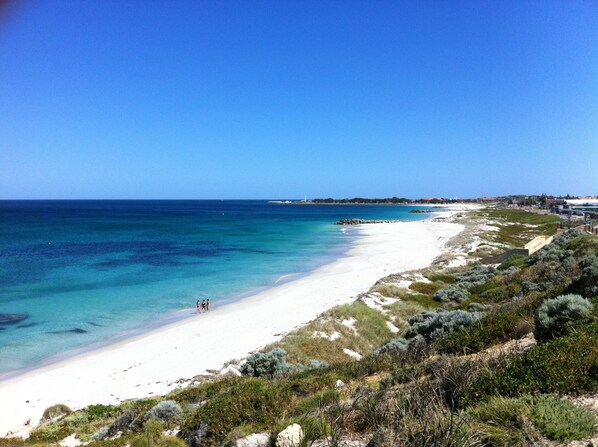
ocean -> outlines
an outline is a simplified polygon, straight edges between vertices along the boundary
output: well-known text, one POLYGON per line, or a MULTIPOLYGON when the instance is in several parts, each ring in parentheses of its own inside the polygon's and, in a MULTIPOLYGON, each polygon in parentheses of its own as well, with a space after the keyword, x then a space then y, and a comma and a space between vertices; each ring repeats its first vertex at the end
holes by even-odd
POLYGON ((348 218, 420 220, 429 215, 409 213, 415 206, 306 205, 274 204, 263 201, 235 201, 199 200, 195 201, 0 201, 0 374, 17 371, 87 347, 146 330, 157 325, 194 314, 196 299, 210 298, 214 311, 224 303, 240 299, 258 289, 271 286, 287 275, 303 274, 346 253, 354 237, 350 228, 333 225, 336 220, 348 218))

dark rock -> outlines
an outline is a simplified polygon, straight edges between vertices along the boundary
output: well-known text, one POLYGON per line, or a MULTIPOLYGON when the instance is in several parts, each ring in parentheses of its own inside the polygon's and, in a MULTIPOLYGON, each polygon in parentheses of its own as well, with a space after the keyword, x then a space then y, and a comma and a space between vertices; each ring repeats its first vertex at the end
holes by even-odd
POLYGON ((432 213, 435 211, 429 210, 412 210, 408 212, 412 213, 432 213))
POLYGON ((37 322, 30 322, 32 323, 28 323, 16 326, 18 328, 28 328, 36 326, 40 323, 37 322))
POLYGON ((335 225, 355 225, 368 224, 385 223, 389 223, 402 222, 399 220, 373 220, 354 218, 349 218, 347 219, 343 219, 336 222, 335 225))
POLYGON ((0 324, 8 325, 11 324, 15 324, 28 318, 29 318, 29 314, 18 314, 0 313, 0 324))

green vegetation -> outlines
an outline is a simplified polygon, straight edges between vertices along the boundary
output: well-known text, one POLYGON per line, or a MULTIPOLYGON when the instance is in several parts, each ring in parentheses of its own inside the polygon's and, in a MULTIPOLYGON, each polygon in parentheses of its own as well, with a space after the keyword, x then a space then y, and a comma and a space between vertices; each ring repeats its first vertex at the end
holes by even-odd
POLYGON ((575 321, 583 318, 589 316, 593 308, 593 304, 588 300, 579 295, 574 294, 560 295, 557 298, 545 300, 540 307, 536 315, 536 322, 535 335, 537 340, 544 341, 566 334, 573 325, 575 321))
POLYGON ((42 416, 42 421, 46 422, 59 417, 72 413, 72 410, 67 406, 63 404, 57 404, 47 408, 44 412, 42 416))
POLYGON ((558 223, 563 220, 555 215, 543 215, 516 209, 494 209, 488 208, 477 212, 480 217, 488 218, 498 222, 496 232, 491 232, 487 234, 492 241, 514 247, 522 246, 534 237, 541 235, 552 235, 556 233, 558 223))
MULTIPOLYGON (((423 275, 432 282, 415 282, 407 289, 392 284, 398 277, 386 278, 369 291, 383 297, 375 310, 361 300, 326 311, 321 317, 247 359, 241 370, 245 376, 220 378, 170 393, 162 398, 134 401, 115 406, 95 405, 73 413, 57 405, 48 409, 45 420, 26 441, 0 439, 0 447, 21 447, 25 445, 54 445, 72 433, 92 447, 138 447, 227 446, 250 433, 269 432, 271 440, 292 422, 300 424, 305 434, 304 446, 328 437, 330 445, 338 445, 348 437, 362 437, 372 446, 524 446, 576 440, 585 443, 598 432, 597 415, 575 403, 579 395, 592 400, 598 392, 598 297, 593 293, 598 282, 597 239, 572 231, 556 237, 554 242, 530 257, 511 257, 496 270, 477 264, 447 271, 428 271, 423 275), (435 295, 450 288, 466 291, 466 298, 436 301, 435 295), (364 355, 360 361, 349 358, 342 349, 351 349, 364 355), (163 430, 179 428, 177 437, 166 436, 163 430)), ((503 227, 510 228, 513 238, 523 238, 534 224, 547 232, 554 219, 512 210, 495 210, 503 227)))
POLYGON ((539 398, 533 409, 533 418, 536 425, 542 434, 551 440, 560 441, 570 441, 580 439, 591 436, 596 432, 596 428, 598 424, 598 418, 588 411, 576 406, 571 402, 551 396, 546 396, 539 398))

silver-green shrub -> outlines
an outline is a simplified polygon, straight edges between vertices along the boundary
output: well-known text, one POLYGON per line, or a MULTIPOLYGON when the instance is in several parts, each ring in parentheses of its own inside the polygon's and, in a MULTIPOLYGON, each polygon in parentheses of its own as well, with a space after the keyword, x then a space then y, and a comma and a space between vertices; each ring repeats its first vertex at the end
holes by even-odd
POLYGON ((445 303, 452 302, 461 302, 468 298, 470 294, 466 289, 459 284, 452 284, 439 290, 433 295, 433 299, 437 301, 445 303))
POLYGON ((327 361, 323 360, 315 360, 311 359, 309 365, 309 369, 321 369, 329 367, 330 365, 327 361))
POLYGON ((411 338, 420 335, 428 342, 438 339, 438 338, 456 330, 466 327, 479 320, 485 314, 481 312, 468 312, 463 310, 447 311, 439 311, 435 312, 427 311, 414 315, 409 321, 410 327, 406 337, 411 338))
POLYGON ((407 340, 407 339, 401 337, 390 340, 389 342, 376 348, 374 352, 379 355, 386 354, 396 356, 405 353, 415 354, 425 349, 427 345, 423 337, 418 335, 407 340))
POLYGON ((150 409, 146 414, 146 419, 156 419, 163 422, 167 422, 178 415, 182 413, 182 409, 176 401, 172 400, 165 400, 160 402, 150 409))
POLYGON ((454 276, 458 284, 459 283, 465 287, 469 287, 482 284, 486 282, 496 275, 496 270, 492 267, 480 265, 476 265, 475 267, 467 271, 455 274, 454 276))
POLYGON ((545 300, 541 305, 537 312, 535 322, 536 322, 535 335, 537 340, 548 340, 566 333, 571 323, 590 314, 593 308, 592 303, 580 295, 572 294, 558 296, 557 298, 545 300))
POLYGON ((93 434, 91 438, 93 441, 97 441, 105 439, 108 436, 109 432, 109 427, 101 427, 97 432, 93 434))
POLYGON ((286 351, 280 348, 275 348, 272 350, 265 353, 260 352, 250 355, 247 359, 246 363, 242 365, 240 372, 245 376, 270 378, 279 377, 289 373, 295 369, 295 366, 289 363, 286 358, 286 351))
POLYGON ((384 354, 397 355, 403 353, 407 351, 408 341, 404 338, 400 337, 391 340, 387 343, 376 348, 374 353, 379 355, 384 354))

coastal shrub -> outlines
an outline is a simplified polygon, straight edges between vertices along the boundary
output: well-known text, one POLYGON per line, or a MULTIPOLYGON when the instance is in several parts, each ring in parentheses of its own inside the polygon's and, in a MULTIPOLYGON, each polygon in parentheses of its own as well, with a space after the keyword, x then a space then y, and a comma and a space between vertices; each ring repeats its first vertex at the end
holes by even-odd
POLYGON ((474 302, 468 304, 467 309, 468 311, 473 312, 487 312, 491 310, 492 309, 492 305, 474 302))
POLYGON ((272 350, 265 353, 260 352, 250 355, 242 366, 240 370, 243 376, 258 377, 262 377, 271 379, 277 377, 290 373, 295 367, 286 360, 286 351, 280 348, 275 348, 272 350))
POLYGON ((41 420, 41 422, 46 422, 64 415, 71 414, 72 410, 67 406, 63 404, 57 404, 49 407, 44 410, 41 420))
POLYGON ((420 335, 418 335, 408 340, 401 337, 392 339, 387 343, 376 348, 374 352, 377 355, 381 355, 388 354, 386 355, 396 356, 407 353, 413 354, 417 354, 426 348, 427 345, 424 338, 420 335))
MULTIPOLYGON (((205 437, 207 445, 222 445, 234 428, 244 424, 253 424, 257 430, 269 429, 279 417, 290 409, 293 401, 292 385, 288 379, 271 381, 258 378, 246 378, 229 387, 190 413, 186 415, 181 425, 181 437, 191 444, 197 430, 207 426, 205 437)), ((330 387, 335 386, 333 381, 330 387)))
POLYGON ((579 278, 571 284, 571 291, 578 293, 584 296, 591 297, 598 296, 598 256, 592 255, 584 259, 580 262, 581 274, 579 278))
POLYGON ((407 351, 408 340, 402 338, 397 338, 390 340, 387 344, 382 345, 375 349, 374 353, 378 355, 386 354, 393 355, 398 355, 407 351))
POLYGON ((463 287, 459 284, 452 284, 439 290, 433 295, 433 299, 439 302, 445 303, 454 302, 460 303, 469 297, 470 293, 463 287))
POLYGON ((160 402, 150 409, 146 414, 146 419, 156 419, 163 422, 167 422, 182 413, 182 409, 176 401, 172 400, 165 400, 160 402))
POLYGON ((454 275, 456 282, 460 284, 465 287, 469 287, 482 284, 491 279, 495 274, 495 269, 492 267, 481 265, 476 265, 475 267, 465 272, 457 273, 454 275))
POLYGON ((91 405, 86 408, 85 412, 90 420, 100 420, 114 416, 118 413, 118 409, 115 406, 98 404, 96 405, 91 405))
POLYGON ((467 327, 457 331, 448 334, 437 342, 436 347, 441 353, 458 354, 468 354, 482 351, 494 345, 508 341, 512 339, 517 339, 524 335, 521 323, 524 319, 520 311, 514 311, 506 312, 498 311, 486 315, 467 327))
POLYGON ((565 264, 558 261, 552 261, 534 265, 524 270, 521 274, 522 289, 524 293, 535 291, 546 291, 555 286, 559 286, 566 287, 572 282, 572 278, 576 276, 574 272, 571 268, 567 268, 565 264))
POLYGON ((526 265, 529 259, 529 257, 525 255, 517 254, 513 254, 506 259, 498 266, 498 270, 503 271, 503 274, 509 272, 509 274, 517 272, 509 269, 514 268, 517 270, 522 267, 526 265))
POLYGON ((596 340, 598 336, 598 322, 593 322, 586 325, 577 326, 575 333, 557 338, 535 346, 520 355, 516 355, 503 365, 488 371, 472 387, 477 395, 481 396, 498 394, 506 396, 515 396, 528 393, 556 393, 577 394, 585 392, 598 392, 598 344, 596 340))
POLYGON ((106 438, 109 434, 109 427, 102 427, 102 428, 92 435, 91 439, 94 441, 102 440, 102 439, 106 438))
POLYGON ((330 366, 329 362, 328 362, 324 360, 320 360, 314 359, 315 360, 311 360, 308 366, 308 369, 320 369, 327 368, 330 366))
POLYGON ((420 335, 428 342, 435 340, 449 333, 466 327, 479 320, 483 315, 483 313, 477 312, 469 312, 462 310, 457 310, 453 311, 440 311, 434 312, 428 311, 417 314, 409 320, 410 328, 406 336, 410 338, 420 335))
POLYGON ((553 396, 542 396, 536 402, 533 409, 533 419, 535 424, 544 436, 550 440, 563 442, 577 440, 594 435, 598 430, 598 418, 588 411, 575 405, 571 401, 563 400, 553 396))
POLYGON ((484 291, 479 295, 486 301, 497 303, 509 299, 511 294, 509 287, 503 285, 499 285, 501 286, 494 287, 484 291))
POLYGON ((572 322, 580 319, 590 314, 593 308, 592 303, 588 300, 579 295, 572 294, 568 294, 544 301, 538 310, 536 317, 536 324, 535 335, 537 340, 547 340, 565 334, 568 330, 572 322))

